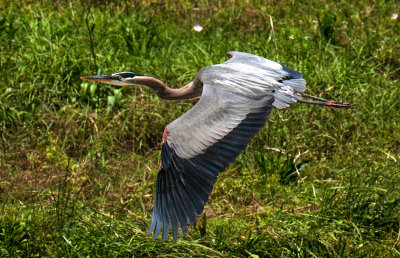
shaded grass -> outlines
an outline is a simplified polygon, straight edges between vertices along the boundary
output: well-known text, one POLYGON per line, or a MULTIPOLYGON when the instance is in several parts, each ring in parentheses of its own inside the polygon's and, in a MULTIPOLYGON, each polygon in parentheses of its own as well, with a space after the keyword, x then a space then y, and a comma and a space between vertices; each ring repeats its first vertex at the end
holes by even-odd
POLYGON ((2 256, 234 256, 391 256, 399 254, 399 168, 400 150, 399 57, 400 23, 389 18, 399 7, 397 2, 386 1, 373 4, 363 0, 356 3, 311 1, 306 4, 289 1, 243 1, 221 2, 203 1, 199 3, 158 1, 115 2, 41 1, 2 1, 0 5, 0 142, 0 252, 2 256), (355 110, 334 110, 301 105, 272 113, 269 121, 244 152, 225 172, 221 173, 199 222, 178 243, 153 241, 145 234, 151 214, 155 182, 160 153, 161 133, 165 125, 190 108, 194 102, 162 102, 146 89, 136 87, 120 89, 80 81, 79 76, 128 70, 158 77, 172 87, 179 87, 192 79, 201 67, 225 61, 224 53, 230 50, 248 51, 275 60, 304 73, 310 94, 356 103, 355 110), (206 28, 200 33, 193 32, 191 28, 197 22, 206 28))

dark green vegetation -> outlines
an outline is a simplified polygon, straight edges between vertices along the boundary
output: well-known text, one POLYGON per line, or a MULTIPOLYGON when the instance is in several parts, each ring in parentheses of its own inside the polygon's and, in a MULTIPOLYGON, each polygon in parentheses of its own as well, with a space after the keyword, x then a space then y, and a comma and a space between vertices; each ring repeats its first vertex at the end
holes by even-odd
POLYGON ((293 1, 203 1, 199 4, 161 0, 108 3, 99 0, 88 4, 77 1, 20 1, 2 0, 0 7, 0 256, 178 256, 340 256, 400 256, 399 227, 400 213, 400 20, 391 20, 391 14, 399 11, 400 3, 392 1, 359 1, 355 4, 345 1, 307 1, 306 5, 293 1), (148 90, 136 87, 122 89, 82 82, 78 77, 127 70, 158 77, 172 87, 179 87, 190 81, 201 67, 224 61, 227 50, 246 51, 272 59, 302 72, 308 83, 308 93, 358 104, 355 110, 340 110, 296 104, 288 110, 274 110, 266 126, 232 165, 220 175, 205 209, 205 214, 186 236, 176 243, 155 241, 145 234, 150 220, 156 176, 160 157, 160 143, 164 126, 190 108, 194 102, 162 102, 148 90), (191 27, 198 22, 205 28, 201 33, 194 32, 191 27))

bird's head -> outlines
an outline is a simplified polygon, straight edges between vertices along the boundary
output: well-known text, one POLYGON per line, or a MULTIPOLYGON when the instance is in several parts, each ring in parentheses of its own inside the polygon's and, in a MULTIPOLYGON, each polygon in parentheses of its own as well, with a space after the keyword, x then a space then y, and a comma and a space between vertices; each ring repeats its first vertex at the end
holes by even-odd
POLYGON ((107 75, 97 75, 91 76, 81 77, 82 80, 93 81, 101 82, 107 84, 119 86, 126 86, 136 84, 136 79, 146 77, 132 72, 117 72, 119 73, 115 73, 107 75))

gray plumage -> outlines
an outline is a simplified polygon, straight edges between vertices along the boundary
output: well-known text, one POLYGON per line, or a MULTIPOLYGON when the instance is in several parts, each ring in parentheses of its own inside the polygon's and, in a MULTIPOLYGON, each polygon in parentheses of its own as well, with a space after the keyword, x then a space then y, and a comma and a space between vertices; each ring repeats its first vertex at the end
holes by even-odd
POLYGON ((232 51, 227 53, 229 59, 225 63, 209 66, 201 69, 193 81, 179 89, 168 88, 164 83, 154 77, 144 76, 131 72, 123 72, 106 75, 81 77, 85 80, 101 82, 118 86, 142 85, 152 89, 161 98, 170 100, 177 99, 189 99, 201 96, 199 101, 190 110, 174 121, 166 126, 163 137, 160 168, 157 178, 155 199, 151 223, 147 234, 154 232, 154 240, 162 231, 162 241, 166 241, 171 224, 173 236, 173 241, 177 240, 180 225, 183 235, 188 232, 187 223, 195 224, 197 216, 201 213, 218 176, 240 153, 244 149, 254 136, 265 124, 272 109, 284 109, 296 102, 328 106, 340 108, 352 108, 354 105, 312 96, 303 93, 306 89, 306 83, 301 73, 267 59, 247 53, 232 51), (301 97, 312 98, 313 102, 304 100, 301 97))
POLYGON ((163 242, 165 239, 171 222, 174 242, 177 238, 178 223, 185 235, 187 231, 187 222, 194 223, 196 216, 201 213, 219 173, 227 167, 247 145, 254 136, 264 125, 272 108, 285 108, 296 102, 299 97, 295 93, 305 91, 305 81, 300 73, 264 58, 247 53, 235 52, 228 52, 229 60, 224 63, 203 68, 196 77, 202 80, 202 94, 199 101, 187 112, 165 127, 169 134, 162 152, 162 156, 171 156, 174 163, 162 162, 156 189, 156 198, 152 220, 148 233, 154 232, 154 239, 160 233, 163 226, 163 242), (167 190, 163 191, 161 185, 169 185, 167 190), (171 176, 171 181, 165 181, 164 177, 171 176), (191 182, 186 178, 191 177, 191 182), (184 204, 179 207, 179 202, 184 204), (196 182, 202 182, 199 186, 196 182))
POLYGON ((170 138, 167 142, 180 158, 189 159, 199 154, 225 136, 243 120, 252 108, 260 108, 269 109, 275 107, 279 109, 287 107, 291 104, 296 102, 296 92, 305 92, 305 79, 298 79, 301 74, 288 68, 284 68, 278 63, 251 54, 231 51, 227 53, 233 57, 224 63, 206 67, 201 70, 203 81, 203 92, 200 99, 193 108, 168 125, 167 129, 170 133, 170 138), (273 99, 272 106, 267 104, 273 99))

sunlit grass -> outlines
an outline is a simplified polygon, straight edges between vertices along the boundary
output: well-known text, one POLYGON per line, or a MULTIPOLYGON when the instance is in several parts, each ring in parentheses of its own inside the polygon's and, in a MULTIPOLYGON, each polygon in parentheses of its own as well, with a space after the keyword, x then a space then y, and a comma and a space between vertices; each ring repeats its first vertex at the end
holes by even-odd
POLYGON ((399 94, 400 64, 400 20, 391 17, 400 7, 395 1, 383 1, 372 4, 368 1, 349 2, 315 1, 304 3, 289 1, 233 1, 191 3, 187 1, 118 1, 107 4, 101 1, 6 1, 0 2, 0 250, 1 256, 220 256, 392 256, 400 254, 399 231, 400 215, 400 98, 399 94), (191 107, 194 102, 162 102, 148 90, 136 87, 120 89, 81 81, 78 77, 128 70, 159 78, 172 87, 179 87, 190 81, 201 67, 225 61, 228 50, 246 51, 280 62, 303 73, 310 94, 355 103, 355 110, 337 110, 296 104, 288 110, 273 111, 267 124, 239 157, 225 172, 221 173, 198 224, 176 243, 155 241, 145 234, 150 221, 163 127, 191 107), (197 23, 204 28, 200 33, 192 29, 197 23))

